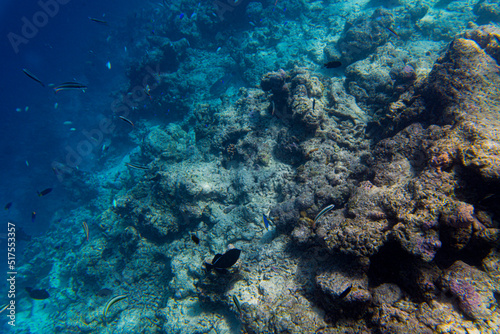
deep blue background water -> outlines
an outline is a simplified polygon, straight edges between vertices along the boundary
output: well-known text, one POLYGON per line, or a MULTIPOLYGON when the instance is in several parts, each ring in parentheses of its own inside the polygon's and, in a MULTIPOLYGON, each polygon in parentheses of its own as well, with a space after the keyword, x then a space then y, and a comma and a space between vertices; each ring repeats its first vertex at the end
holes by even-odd
MULTIPOLYGON (((110 0, 106 1, 83 1, 73 0, 64 5, 59 5, 59 12, 47 22, 28 43, 19 45, 19 52, 15 53, 7 37, 9 32, 21 35, 23 16, 32 22, 34 15, 43 9, 35 1, 18 0, 0 2, 1 43, 0 48, 0 95, 2 120, 0 124, 0 176, 0 205, 1 233, 5 233, 7 220, 13 221, 32 235, 42 234, 49 226, 51 217, 55 211, 76 204, 67 200, 67 190, 59 182, 51 167, 53 161, 63 162, 67 153, 66 147, 76 147, 84 138, 81 131, 95 129, 101 117, 110 117, 111 92, 120 88, 127 89, 124 73, 126 64, 125 39, 114 38, 126 24, 127 20, 139 6, 144 6, 143 2, 110 0), (57 94, 49 87, 43 87, 23 74, 22 68, 27 68, 47 85, 75 80, 87 84, 89 88, 85 93, 78 91, 64 91, 57 94), (55 191, 41 199, 36 192, 51 186, 55 191), (101 18, 109 22, 109 27, 90 21, 88 17, 101 18), (10 212, 3 210, 4 204, 13 201, 10 212), (37 211, 35 223, 31 222, 31 211, 37 211), (63 125, 64 121, 72 121, 73 125, 63 125), (106 67, 108 60, 112 65, 111 70, 106 67), (77 131, 69 131, 74 126, 77 131), (23 111, 27 105, 29 110, 23 111)), ((92 169, 94 163, 90 155, 78 167, 92 169)), ((0 252, 4 252, 5 239, 0 239, 0 252)))

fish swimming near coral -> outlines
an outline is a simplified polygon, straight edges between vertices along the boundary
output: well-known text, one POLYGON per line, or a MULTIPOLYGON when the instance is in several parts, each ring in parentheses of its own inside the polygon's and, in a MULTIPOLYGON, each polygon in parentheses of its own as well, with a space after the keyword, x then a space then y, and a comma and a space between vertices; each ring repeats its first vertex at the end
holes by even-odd
POLYGON ((331 61, 329 62, 324 64, 324 67, 328 69, 338 68, 338 67, 342 66, 342 63, 339 61, 331 61))
POLYGON ((400 37, 396 31, 392 28, 390 27, 386 27, 386 29, 396 36, 397 38, 401 38, 400 37))
POLYGON ((45 189, 40 192, 37 191, 38 196, 41 197, 45 196, 51 192, 52 192, 53 189, 51 188, 47 188, 45 189))
POLYGON ((129 124, 133 127, 134 127, 134 123, 132 121, 127 118, 123 116, 118 116, 120 119, 129 124))
POLYGON ((269 221, 268 217, 264 214, 263 215, 263 219, 264 225, 267 230, 269 230, 269 221))
POLYGON ((127 166, 130 167, 134 169, 145 170, 149 170, 149 167, 141 165, 129 163, 126 163, 127 166))
POLYGON ((82 224, 86 237, 87 242, 89 239, 89 229, 87 224, 84 220, 82 223, 82 224))
POLYGON ((200 241, 200 240, 197 236, 196 234, 191 234, 191 240, 197 245, 199 245, 200 241))
POLYGON ((23 67, 23 71, 27 76, 41 85, 43 86, 41 87, 45 87, 45 85, 41 80, 28 70, 24 68, 23 67))
POLYGON ((318 213, 314 220, 314 223, 316 223, 319 218, 320 218, 329 211, 333 209, 335 207, 332 203, 331 205, 329 205, 322 210, 318 213))
POLYGON ((25 289, 31 298, 37 300, 41 300, 46 299, 50 297, 50 294, 44 289, 34 289, 30 287, 26 287, 25 289))
POLYGON ((234 295, 232 296, 233 300, 233 301, 237 309, 240 314, 242 313, 241 308, 240 302, 239 302, 238 298, 234 295))
POLYGON ((226 269, 234 265, 238 260, 241 253, 241 250, 234 248, 230 249, 223 254, 216 254, 213 259, 211 264, 205 262, 205 267, 208 273, 211 269, 222 270, 226 269))
POLYGON ((122 300, 128 297, 128 295, 119 295, 112 298, 107 302, 103 311, 103 316, 105 320, 109 309, 109 308, 117 302, 122 300))

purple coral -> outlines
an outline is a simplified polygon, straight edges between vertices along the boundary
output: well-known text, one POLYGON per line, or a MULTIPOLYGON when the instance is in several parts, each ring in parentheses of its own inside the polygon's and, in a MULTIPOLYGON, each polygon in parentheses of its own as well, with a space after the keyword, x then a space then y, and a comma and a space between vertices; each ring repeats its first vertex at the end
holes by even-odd
POLYGON ((441 241, 434 238, 422 238, 417 240, 416 248, 418 253, 421 257, 423 260, 428 262, 432 260, 437 252, 441 247, 442 245, 441 241))
POLYGON ((456 296, 459 300, 459 305, 463 312, 470 316, 474 317, 474 315, 481 306, 481 300, 480 296, 475 289, 469 282, 464 279, 456 278, 451 279, 449 284, 451 293, 456 296))
POLYGON ((405 86, 412 83, 412 82, 416 80, 417 76, 417 75, 414 68, 410 65, 405 65, 401 67, 396 67, 391 70, 390 73, 391 78, 395 81, 395 86, 405 86))

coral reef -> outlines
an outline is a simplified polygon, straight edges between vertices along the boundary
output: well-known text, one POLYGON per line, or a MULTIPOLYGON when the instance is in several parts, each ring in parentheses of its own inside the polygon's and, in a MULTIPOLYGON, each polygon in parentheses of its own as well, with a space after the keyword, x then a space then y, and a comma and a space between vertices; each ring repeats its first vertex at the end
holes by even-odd
MULTIPOLYGON (((349 64, 366 57, 370 54, 379 46, 383 45, 388 39, 390 32, 386 28, 392 26, 394 20, 390 12, 382 8, 374 11, 370 18, 360 17, 353 22, 347 23, 345 29, 337 43, 337 48, 340 54, 340 59, 345 63, 349 64)), ((334 60, 333 56, 327 56, 327 59, 334 60)))
MULTIPOLYGON (((44 243, 38 237, 30 241, 22 282, 52 285, 55 301, 46 307, 64 306, 62 311, 53 314, 58 323, 46 332, 235 333, 414 333, 477 332, 494 333, 500 326, 498 303, 500 292, 498 197, 500 174, 499 95, 500 29, 492 25, 477 27, 455 36, 462 27, 445 30, 455 20, 439 21, 443 8, 421 5, 383 2, 385 8, 365 9, 371 15, 335 17, 319 3, 286 2, 287 10, 277 10, 263 2, 243 1, 221 16, 201 3, 196 13, 175 15, 159 9, 153 12, 159 23, 158 33, 141 39, 137 47, 149 50, 128 70, 129 84, 142 103, 119 104, 113 111, 117 116, 127 109, 137 118, 133 133, 128 137, 134 148, 109 163, 114 166, 99 174, 76 170, 68 186, 83 185, 72 194, 94 199, 50 230, 44 243), (234 266, 208 272, 202 264, 233 247, 241 249, 241 256, 234 266), (310 32, 305 23, 290 20, 290 15, 313 15, 333 26, 310 32), (99 293, 103 288, 128 297, 103 313, 107 299, 99 293), (324 61, 341 60, 344 76, 313 68, 324 61), (238 38, 232 37, 244 20, 254 29, 238 38), (414 39, 419 33, 441 42, 421 45, 414 39), (89 225, 90 236, 87 242, 79 229, 83 220, 89 225), (61 242, 58 229, 64 230, 68 238, 61 242), (269 217, 270 226, 263 225, 262 215, 269 217), (221 88, 212 84, 229 79, 221 88), (62 252, 47 247, 47 240, 56 247, 62 252), (142 85, 147 72, 149 85, 142 85), (390 32, 400 23, 401 30, 390 32)), ((474 6, 480 21, 491 16, 490 1, 474 6)), ((467 5, 450 3, 448 13, 467 9, 467 5)), ((336 1, 329 5, 335 10, 346 4, 336 1)), ((460 20, 471 15, 461 11, 460 20)))

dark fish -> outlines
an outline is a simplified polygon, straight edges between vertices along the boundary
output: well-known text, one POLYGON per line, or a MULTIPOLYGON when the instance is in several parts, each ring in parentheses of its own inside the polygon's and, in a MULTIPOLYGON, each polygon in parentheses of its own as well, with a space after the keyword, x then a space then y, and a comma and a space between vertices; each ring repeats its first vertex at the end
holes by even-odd
POLYGON ((488 200, 495 197, 497 195, 493 193, 489 193, 491 194, 484 195, 486 196, 482 198, 479 202, 480 203, 486 200, 488 200))
POLYGON ((14 202, 10 202, 5 205, 5 210, 9 210, 11 207, 13 203, 14 202))
POLYGON ((56 93, 62 90, 79 89, 80 89, 84 90, 88 88, 86 85, 76 82, 66 82, 54 87, 54 90, 56 93))
POLYGON ((338 298, 341 299, 345 298, 350 292, 352 288, 352 284, 344 290, 339 296, 338 298))
POLYGON ((129 119, 122 116, 118 116, 119 118, 129 124, 134 127, 134 123, 130 120, 129 119))
POLYGON ((197 246, 198 244, 199 246, 200 240, 195 234, 191 234, 191 239, 197 246))
POLYGON ((30 287, 26 287, 25 289, 29 295, 32 299, 41 300, 46 299, 50 297, 49 293, 44 289, 34 289, 30 287))
POLYGON ((146 166, 129 163, 126 163, 127 166, 135 169, 144 170, 148 170, 150 169, 146 166))
POLYGON ((397 37, 400 38, 400 37, 395 30, 390 27, 386 27, 387 31, 388 30, 397 37))
POLYGON ((28 70, 24 68, 22 69, 25 74, 33 80, 37 82, 44 87, 45 87, 45 85, 41 80, 28 70))
POLYGON ((88 19, 94 22, 108 26, 106 25, 108 25, 107 21, 91 17, 88 17, 88 19))
POLYGON ((102 297, 106 297, 112 295, 113 291, 111 289, 107 288, 103 288, 99 290, 96 294, 97 296, 102 297))
POLYGON ((36 212, 34 211, 33 210, 31 218, 32 222, 33 224, 36 218, 36 212))
POLYGON ((229 87, 234 78, 234 74, 232 73, 228 73, 216 81, 210 88, 210 94, 215 96, 223 94, 229 87))
POLYGON ((37 191, 39 197, 45 196, 46 195, 50 193, 51 191, 52 193, 52 188, 47 188, 42 191, 40 192, 37 191))
POLYGON ((315 102, 316 102, 314 98, 313 101, 312 108, 313 112, 315 108, 315 102))
POLYGON ((238 299, 234 294, 232 297, 233 298, 233 302, 234 302, 237 309, 240 314, 242 313, 241 311, 241 307, 240 303, 238 299))
POLYGON ((342 64, 340 61, 331 61, 329 62, 324 64, 324 67, 329 69, 336 68, 337 68, 343 65, 342 64))
POLYGON ((241 250, 234 248, 227 251, 223 254, 216 254, 213 259, 211 264, 205 263, 206 269, 209 273, 212 268, 219 269, 226 269, 230 267, 235 264, 238 260, 241 252, 241 250))

